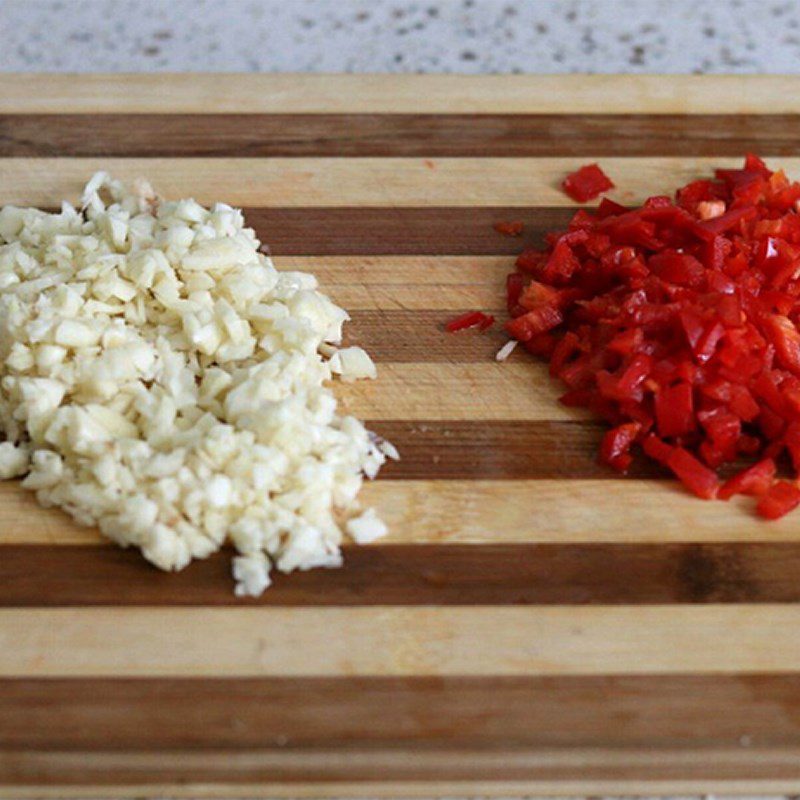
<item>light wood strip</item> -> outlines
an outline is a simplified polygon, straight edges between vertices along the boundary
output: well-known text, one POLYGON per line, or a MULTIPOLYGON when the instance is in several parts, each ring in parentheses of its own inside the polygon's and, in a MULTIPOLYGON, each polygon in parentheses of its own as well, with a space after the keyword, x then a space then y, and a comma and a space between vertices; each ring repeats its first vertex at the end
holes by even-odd
MULTIPOLYGON (((397 158, 298 158, 250 159, 224 158, 82 159, 12 158, 0 160, 0 202, 53 207, 63 199, 77 199, 82 184, 100 168, 127 182, 141 176, 151 179, 160 193, 169 198, 193 196, 199 201, 209 203, 221 200, 232 204, 268 207, 431 206, 439 205, 465 207, 493 205, 515 207, 546 206, 577 207, 559 188, 564 176, 592 157, 580 158, 444 158, 432 160, 397 158)), ((669 193, 692 179, 710 174, 714 167, 739 166, 741 158, 655 158, 603 158, 603 167, 618 187, 609 195, 624 204, 640 203, 649 195, 669 193)), ((800 158, 781 158, 780 163, 791 175, 800 172, 800 158)))
POLYGON ((11 775, 11 782, 0 786, 2 797, 243 797, 426 797, 563 795, 626 794, 708 794, 726 789, 732 793, 794 793, 799 782, 797 747, 751 748, 704 747, 691 749, 676 745, 668 749, 557 748, 528 752, 502 747, 491 751, 461 748, 447 751, 420 748, 396 750, 372 747, 360 754, 329 747, 303 752, 259 750, 170 750, 157 752, 15 751, 0 755, 0 770, 11 775), (10 796, 6 787, 19 788, 10 796))
POLYGON ((689 674, 792 673, 800 670, 800 608, 796 605, 741 605, 667 606, 448 607, 294 608, 116 608, 0 609, 0 677, 202 677, 447 676, 496 676, 689 674))
MULTIPOLYGON (((389 286, 396 290, 404 289, 415 290, 431 299, 432 288, 447 287, 448 292, 459 286, 496 286, 499 277, 504 277, 514 259, 506 255, 483 256, 423 255, 342 255, 302 256, 278 255, 273 258, 276 268, 283 270, 302 270, 314 272, 323 287, 364 286, 370 289, 376 286, 389 286)), ((443 307, 454 308, 453 304, 443 307)), ((424 306, 430 308, 439 306, 424 306)))
MULTIPOLYGON (((360 345, 367 350, 380 369, 383 364, 391 365, 444 363, 452 365, 497 365, 496 354, 510 339, 504 328, 509 315, 502 305, 502 291, 496 295, 492 304, 480 305, 468 302, 464 305, 438 310, 383 308, 372 310, 350 309, 350 321, 344 328, 343 345, 360 345), (453 333, 446 332, 447 322, 477 308, 494 316, 494 323, 486 330, 470 329, 453 333)), ((514 366, 531 363, 535 358, 522 347, 517 347, 503 365, 514 366)), ((390 299, 395 292, 391 288, 387 294, 390 299)))
POLYGON ((631 795, 635 787, 709 787, 790 786, 799 779, 796 746, 767 748, 673 747, 653 751, 641 746, 623 750, 606 747, 551 748, 530 752, 503 746, 487 750, 456 748, 449 750, 422 747, 394 749, 371 747, 360 753, 329 746, 304 751, 252 749, 240 751, 219 749, 118 752, 56 751, 13 751, 0 758, 0 770, 7 765, 14 784, 41 785, 44 778, 71 788, 108 786, 107 795, 126 794, 139 786, 139 797, 186 796, 179 788, 192 790, 187 796, 269 797, 273 787, 279 796, 388 796, 408 796, 428 787, 427 796, 473 796, 470 791, 508 796, 528 795, 524 787, 549 786, 555 789, 547 794, 593 794, 592 789, 602 786, 627 786, 631 795), (156 786, 176 786, 178 791, 156 791, 156 786))
MULTIPOLYGON (((390 535, 372 546, 387 544, 415 544, 630 543, 797 542, 797 519, 791 514, 775 522, 766 522, 755 516, 751 498, 735 498, 728 502, 700 501, 674 482, 638 480, 556 480, 495 480, 465 481, 453 480, 384 480, 365 484, 361 497, 366 504, 375 506, 390 526, 390 535)), ((95 529, 81 527, 69 521, 61 511, 38 509, 34 496, 15 482, 0 482, 0 545, 49 544, 95 545, 104 540, 95 529)))
MULTIPOLYGON (((422 310, 433 309, 447 311, 455 309, 473 308, 487 311, 498 307, 503 298, 505 274, 513 269, 513 257, 506 257, 504 266, 497 270, 494 281, 483 284, 442 284, 400 285, 396 286, 367 283, 322 284, 322 289, 338 304, 350 311, 363 310, 422 310)), ((306 265, 305 270, 315 272, 313 266, 306 265)))
POLYGON ((513 269, 514 256, 276 256, 273 260, 278 269, 310 271, 318 278, 321 288, 339 304, 349 310, 420 310, 433 309, 446 311, 462 308, 491 309, 503 306, 505 275, 513 269))
POLYGON ((566 420, 589 419, 589 414, 581 409, 567 408, 557 402, 564 388, 548 377, 546 364, 521 358, 512 363, 384 363, 379 365, 377 380, 349 384, 333 383, 341 402, 341 411, 365 419, 440 420, 566 420))
MULTIPOLYGON (((645 776, 606 779, 566 777, 562 779, 553 777, 531 780, 434 780, 307 781, 302 783, 234 781, 194 783, 191 775, 181 775, 170 782, 141 781, 125 785, 115 781, 87 785, 85 776, 89 754, 73 754, 76 760, 83 759, 82 766, 73 765, 71 773, 75 780, 57 788, 39 783, 41 777, 23 785, 0 786, 0 798, 11 800, 67 799, 146 798, 302 798, 388 798, 411 797, 420 798, 443 797, 549 797, 608 796, 765 795, 795 795, 800 782, 789 769, 787 778, 747 778, 651 779, 645 776), (78 771, 85 775, 79 779, 78 771)), ((53 765, 65 761, 65 754, 57 752, 43 757, 21 754, 19 759, 29 771, 52 778, 54 783, 63 780, 64 772, 53 765)), ((582 753, 577 753, 576 763, 581 763, 582 753)), ((574 775, 574 768, 570 773, 565 767, 565 775, 574 775)))
MULTIPOLYGON (((417 311, 434 310, 448 312, 465 309, 479 309, 486 312, 499 310, 503 297, 506 273, 513 269, 514 258, 506 258, 505 270, 499 269, 493 283, 479 284, 429 284, 424 294, 419 286, 397 286, 365 285, 357 283, 343 283, 323 285, 322 289, 337 304, 350 311, 386 311, 390 310, 417 311)), ((313 267, 306 267, 306 271, 313 272, 313 267)), ((441 317, 447 322, 447 317, 441 317)))
POLYGON ((0 80, 0 113, 368 113, 630 113, 668 114, 685 113, 800 113, 800 82, 796 76, 574 75, 485 76, 419 75, 177 74, 78 74, 22 74, 4 74, 0 80))
POLYGON ((381 481, 365 486, 364 500, 376 506, 390 523, 392 543, 455 542, 472 544, 510 542, 614 542, 618 543, 797 541, 797 522, 790 514, 776 522, 765 523, 754 515, 752 500, 737 498, 727 502, 700 501, 673 482, 640 480, 559 480, 523 481, 381 481))
MULTIPOLYGON (((84 761, 82 766, 73 765, 71 773, 75 780, 57 788, 39 783, 41 776, 23 785, 0 786, 0 798, 11 800, 37 800, 41 798, 103 800, 107 798, 284 798, 388 798, 411 797, 420 798, 443 797, 549 797, 608 796, 765 795, 795 795, 800 782, 789 769, 787 778, 709 778, 656 780, 644 776, 607 779, 566 777, 562 779, 553 777, 531 780, 433 780, 306 781, 302 783, 234 781, 194 783, 191 775, 181 775, 172 782, 141 781, 125 785, 115 781, 87 785, 85 776, 89 753, 69 754, 84 761), (85 775, 79 779, 78 771, 85 775)), ((19 759, 29 771, 52 778, 54 783, 64 780, 64 772, 53 765, 65 761, 65 754, 57 752, 44 756, 21 754, 19 759)), ((577 753, 576 763, 580 763, 583 753, 577 753)), ((173 763, 171 773, 177 772, 173 763)), ((99 758, 101 764, 108 759, 99 758)))

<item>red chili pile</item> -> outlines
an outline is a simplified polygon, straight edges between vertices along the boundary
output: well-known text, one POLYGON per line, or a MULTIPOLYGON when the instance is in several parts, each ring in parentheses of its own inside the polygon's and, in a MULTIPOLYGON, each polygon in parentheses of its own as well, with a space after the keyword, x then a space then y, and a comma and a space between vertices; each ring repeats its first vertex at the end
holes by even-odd
POLYGON ((567 384, 563 404, 588 408, 611 423, 600 449, 601 460, 624 473, 632 462, 634 445, 667 467, 698 497, 727 499, 740 492, 758 497, 759 514, 776 519, 800 504, 798 481, 776 478, 776 459, 783 459, 800 473, 800 194, 800 183, 790 182, 782 171, 770 171, 760 158, 748 154, 742 169, 717 169, 714 179, 693 181, 677 191, 675 198, 655 196, 633 211, 604 198, 595 211, 578 210, 566 230, 548 234, 546 250, 524 250, 507 282, 509 333, 533 353, 549 359, 551 373, 567 384), (719 469, 744 459, 752 463, 723 483, 719 469))

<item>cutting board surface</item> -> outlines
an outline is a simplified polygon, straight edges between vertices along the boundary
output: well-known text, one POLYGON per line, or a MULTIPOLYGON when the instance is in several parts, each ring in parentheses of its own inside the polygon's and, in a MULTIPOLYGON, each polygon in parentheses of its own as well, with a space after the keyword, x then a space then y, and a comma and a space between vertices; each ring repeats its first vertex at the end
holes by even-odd
POLYGON ((390 537, 369 547, 346 547, 344 569, 285 575, 258 601, 233 598, 227 553, 167 576, 56 511, 44 511, 15 483, 0 484, 0 795, 367 795, 742 791, 799 791, 800 783, 800 516, 768 524, 756 520, 748 503, 701 503, 647 464, 625 479, 597 465, 594 454, 603 429, 585 414, 560 407, 545 368, 521 351, 498 365, 502 333, 446 335, 441 324, 464 309, 502 312, 503 282, 518 249, 568 220, 575 207, 557 188, 565 172, 598 158, 617 184, 616 200, 633 204, 755 151, 800 175, 800 78, 527 78, 240 76, 5 76, 0 81, 0 202, 49 206, 77 197, 83 180, 100 167, 122 178, 149 177, 163 195, 240 204, 281 268, 312 270, 328 293, 352 313, 347 339, 368 348, 379 365, 377 382, 337 388, 343 406, 395 443, 403 456, 363 491, 392 527, 390 537), (502 238, 490 226, 497 219, 524 219, 525 239, 502 238))

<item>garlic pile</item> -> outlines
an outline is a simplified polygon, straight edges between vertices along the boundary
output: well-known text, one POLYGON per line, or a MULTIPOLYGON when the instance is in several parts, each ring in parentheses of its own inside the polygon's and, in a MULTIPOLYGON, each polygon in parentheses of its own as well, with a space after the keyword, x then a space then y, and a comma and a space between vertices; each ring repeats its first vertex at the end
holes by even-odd
POLYGON ((372 509, 362 513, 356 500, 364 475, 373 478, 387 457, 398 457, 394 447, 373 437, 355 417, 337 415, 334 395, 324 384, 335 370, 345 380, 375 376, 375 366, 361 348, 336 349, 347 314, 319 292, 313 275, 275 270, 239 211, 221 203, 208 210, 193 200, 159 203, 148 183, 139 180, 130 191, 104 173, 97 173, 85 187, 82 212, 65 203, 57 214, 8 206, 0 210, 0 426, 7 440, 0 445, 0 478, 22 477, 43 506, 60 506, 81 524, 93 525, 122 546, 136 545, 150 562, 165 570, 180 570, 194 558, 205 558, 229 540, 239 553, 232 562, 237 595, 259 595, 268 585, 271 566, 283 571, 341 564, 342 526, 357 543, 371 541, 386 531, 372 509))

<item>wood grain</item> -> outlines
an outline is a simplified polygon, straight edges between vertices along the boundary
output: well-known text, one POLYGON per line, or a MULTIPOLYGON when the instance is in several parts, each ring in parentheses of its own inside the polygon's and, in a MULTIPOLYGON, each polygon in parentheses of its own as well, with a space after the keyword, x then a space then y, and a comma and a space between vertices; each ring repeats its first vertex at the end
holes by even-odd
MULTIPOLYGON (((382 480, 365 484, 361 496, 365 504, 377 507, 390 527, 390 535, 371 546, 380 547, 389 544, 472 544, 679 543, 768 542, 797 541, 797 527, 790 515, 767 525, 756 518, 751 498, 739 497, 727 502, 706 502, 698 513, 698 500, 672 481, 634 479, 611 481, 604 479, 546 480, 441 480, 382 480)), ((38 508, 33 495, 14 482, 0 482, 0 545, 95 545, 104 541, 95 528, 85 528, 69 521, 63 512, 38 508)))
POLYGON ((655 467, 638 462, 627 479, 610 473, 594 461, 601 425, 556 403, 560 388, 521 350, 502 366, 492 360, 503 334, 445 336, 441 324, 460 310, 502 310, 503 280, 517 253, 566 223, 577 208, 558 188, 565 173, 598 158, 619 187, 613 197, 631 205, 756 151, 795 174, 800 168, 792 135, 800 114, 800 79, 783 77, 231 76, 3 76, 0 84, 0 200, 53 206, 76 195, 93 169, 106 168, 122 177, 149 176, 163 194, 244 205, 248 220, 284 269, 309 269, 352 314, 348 338, 368 348, 380 363, 378 382, 336 388, 343 406, 400 446, 403 459, 364 487, 363 502, 380 510, 392 535, 368 547, 346 546, 343 569, 282 575, 259 600, 237 600, 230 592, 229 551, 169 576, 55 511, 40 509, 18 483, 0 483, 0 796, 409 796, 413 795, 800 792, 800 637, 800 550, 795 519, 757 523, 751 499, 701 504, 655 467), (525 236, 509 240, 491 229, 494 221, 523 220, 525 236))
POLYGON ((555 113, 584 114, 612 113, 673 114, 772 114, 800 112, 796 77, 785 75, 660 76, 656 75, 495 75, 491 76, 421 75, 206 74, 162 74, 4 74, 0 80, 0 113, 272 113, 280 114, 379 113, 499 113, 532 114, 555 113))
POLYGON ((509 751, 404 752, 372 750, 365 756, 340 750, 308 751, 292 755, 260 751, 239 753, 228 751, 168 751, 156 754, 136 752, 90 754, 84 751, 12 752, 0 760, 14 765, 16 779, 10 790, 0 785, 0 796, 14 799, 33 798, 183 797, 187 798, 300 797, 461 797, 475 791, 480 796, 592 796, 594 791, 609 796, 641 794, 644 786, 661 795, 707 795, 718 789, 732 795, 791 795, 798 785, 797 751, 790 749, 766 749, 740 754, 730 749, 691 751, 595 750, 577 749, 528 753, 509 751))
POLYGON ((195 563, 177 575, 159 572, 133 550, 123 551, 109 543, 95 546, 3 545, 0 549, 0 607, 117 606, 240 606, 247 603, 275 607, 324 606, 619 605, 674 603, 797 603, 800 599, 800 546, 797 542, 741 544, 552 544, 536 545, 384 544, 370 548, 345 546, 345 566, 338 570, 315 570, 288 575, 276 574, 270 591, 257 600, 244 601, 233 596, 229 551, 195 563))
POLYGON ((0 114, 0 157, 298 157, 321 156, 348 157, 378 156, 397 157, 499 157, 562 156, 585 157, 632 156, 739 156, 755 149, 783 156, 796 154, 796 114, 766 114, 755 117, 732 114, 663 115, 653 114, 357 114, 139 114, 133 126, 128 114, 68 114, 0 114))
MULTIPOLYGON (((447 293, 461 285, 499 287, 498 281, 505 277, 511 259, 508 255, 470 256, 426 255, 348 255, 300 256, 278 255, 272 258, 277 268, 285 270, 310 270, 324 287, 332 289, 346 286, 383 287, 397 291, 407 289, 415 292, 417 302, 437 302, 432 288, 447 287, 447 293)), ((451 306, 427 305, 420 308, 452 308, 451 306)), ((435 209, 430 216, 440 213, 444 209, 435 209)), ((520 249, 520 240, 516 240, 515 248, 520 249)), ((495 235, 499 239, 509 239, 495 235)))
MULTIPOLYGON (((535 158, 353 158, 254 158, 9 158, 0 160, 0 202, 42 206, 58 205, 63 199, 77 198, 82 186, 95 171, 103 169, 126 182, 143 176, 155 181, 157 191, 168 197, 193 197, 202 203, 212 203, 223 197, 232 205, 271 207, 347 207, 356 206, 401 207, 438 206, 472 207, 493 205, 524 208, 533 206, 577 207, 559 186, 565 175, 577 168, 572 157, 535 158)), ((623 204, 640 203, 653 194, 664 194, 694 179, 711 174, 715 167, 739 167, 742 158, 696 157, 604 157, 603 167, 619 188, 609 195, 623 204)), ((800 171, 800 157, 783 157, 780 164, 792 175, 800 171)))
MULTIPOLYGON (((425 257, 416 262, 426 273, 429 264, 439 258, 457 256, 478 260, 482 257, 504 255, 508 267, 525 246, 541 247, 544 234, 555 229, 565 229, 577 208, 490 206, 456 207, 433 206, 384 208, 378 207, 326 208, 315 207, 281 208, 246 207, 244 211, 247 222, 276 256, 319 256, 350 257, 351 264, 364 257, 407 256, 425 257), (519 238, 500 236, 491 226, 501 220, 520 220, 525 222, 525 234, 519 238)), ((416 271, 415 280, 423 282, 421 269, 416 271)))
MULTIPOLYGON (((368 428, 392 442, 402 453, 401 460, 387 462, 376 480, 472 480, 486 478, 497 480, 575 479, 626 480, 618 472, 598 462, 597 453, 601 438, 606 429, 601 423, 585 421, 514 420, 510 421, 394 420, 367 420, 368 428)), ((627 477, 669 478, 673 475, 655 462, 643 458, 635 460, 627 477)))
POLYGON ((800 625, 800 608, 796 604, 676 605, 594 606, 347 607, 257 608, 142 608, 120 607, 0 609, 0 677, 235 677, 501 676, 636 674, 732 674, 744 672, 794 673, 800 670, 800 638, 779 635, 800 625))
POLYGON ((654 752, 644 749, 575 748, 525 752, 501 749, 485 750, 372 749, 365 753, 332 748, 277 753, 271 750, 134 751, 89 753, 85 751, 10 751, 6 759, 0 753, 0 770, 6 761, 15 767, 15 783, 23 786, 13 795, 0 784, 0 797, 163 797, 167 795, 183 797, 419 797, 468 796, 473 789, 481 796, 586 796, 598 789, 604 794, 630 795, 647 786, 660 793, 676 795, 709 794, 715 786, 734 794, 791 794, 798 781, 798 751, 794 748, 755 748, 750 751, 727 748, 693 750, 681 748, 654 752))
MULTIPOLYGON (((513 267, 513 256, 423 256, 275 256, 273 260, 278 269, 310 271, 317 276, 322 290, 338 304, 350 311, 409 310, 450 311, 454 308, 492 309, 504 295, 505 277, 513 267)), ((498 325, 506 318, 500 315, 498 325)))
POLYGON ((443 420, 565 420, 588 419, 588 412, 560 405, 557 401, 564 388, 548 378, 546 364, 523 359, 500 363, 489 361, 478 363, 401 363, 385 362, 379 365, 379 379, 351 384, 334 383, 335 391, 341 402, 341 411, 366 419, 443 420))
MULTIPOLYGON (((528 421, 524 420, 494 421, 451 421, 429 420, 414 422, 391 420, 373 420, 368 423, 370 429, 392 442, 402 453, 401 461, 387 463, 377 480, 421 480, 425 479, 476 480, 490 476, 495 480, 574 479, 606 479, 616 483, 626 479, 617 472, 598 462, 597 452, 605 427, 595 422, 585 421, 528 421)), ((628 474, 630 478, 665 478, 673 476, 648 458, 636 459, 628 474)))
MULTIPOLYGON (((489 330, 481 332, 476 329, 450 334, 445 331, 445 323, 469 311, 475 310, 475 306, 439 310, 399 309, 355 310, 351 312, 351 323, 345 327, 344 344, 359 345, 367 349, 376 362, 397 365, 409 363, 424 364, 440 363, 459 364, 491 364, 499 350, 509 339, 502 324, 508 317, 505 309, 482 306, 481 310, 494 315, 497 321, 489 330)), ((531 356, 520 347, 504 365, 530 363, 531 356)))
POLYGON ((797 712, 798 676, 749 674, 733 676, 623 676, 354 678, 346 683, 333 678, 212 679, 24 679, 0 681, 0 741, 7 748, 47 752, 69 737, 75 750, 89 749, 107 753, 124 749, 140 750, 258 748, 292 752, 335 745, 345 749, 495 749, 499 738, 505 751, 526 749, 547 750, 580 744, 580 748, 633 748, 667 752, 675 748, 704 750, 739 745, 743 758, 749 749, 800 747, 800 725, 797 712), (63 709, 63 715, 52 715, 52 708, 63 709), (27 725, 18 723, 27 712, 27 725), (207 700, 199 707, 198 696, 207 700))

